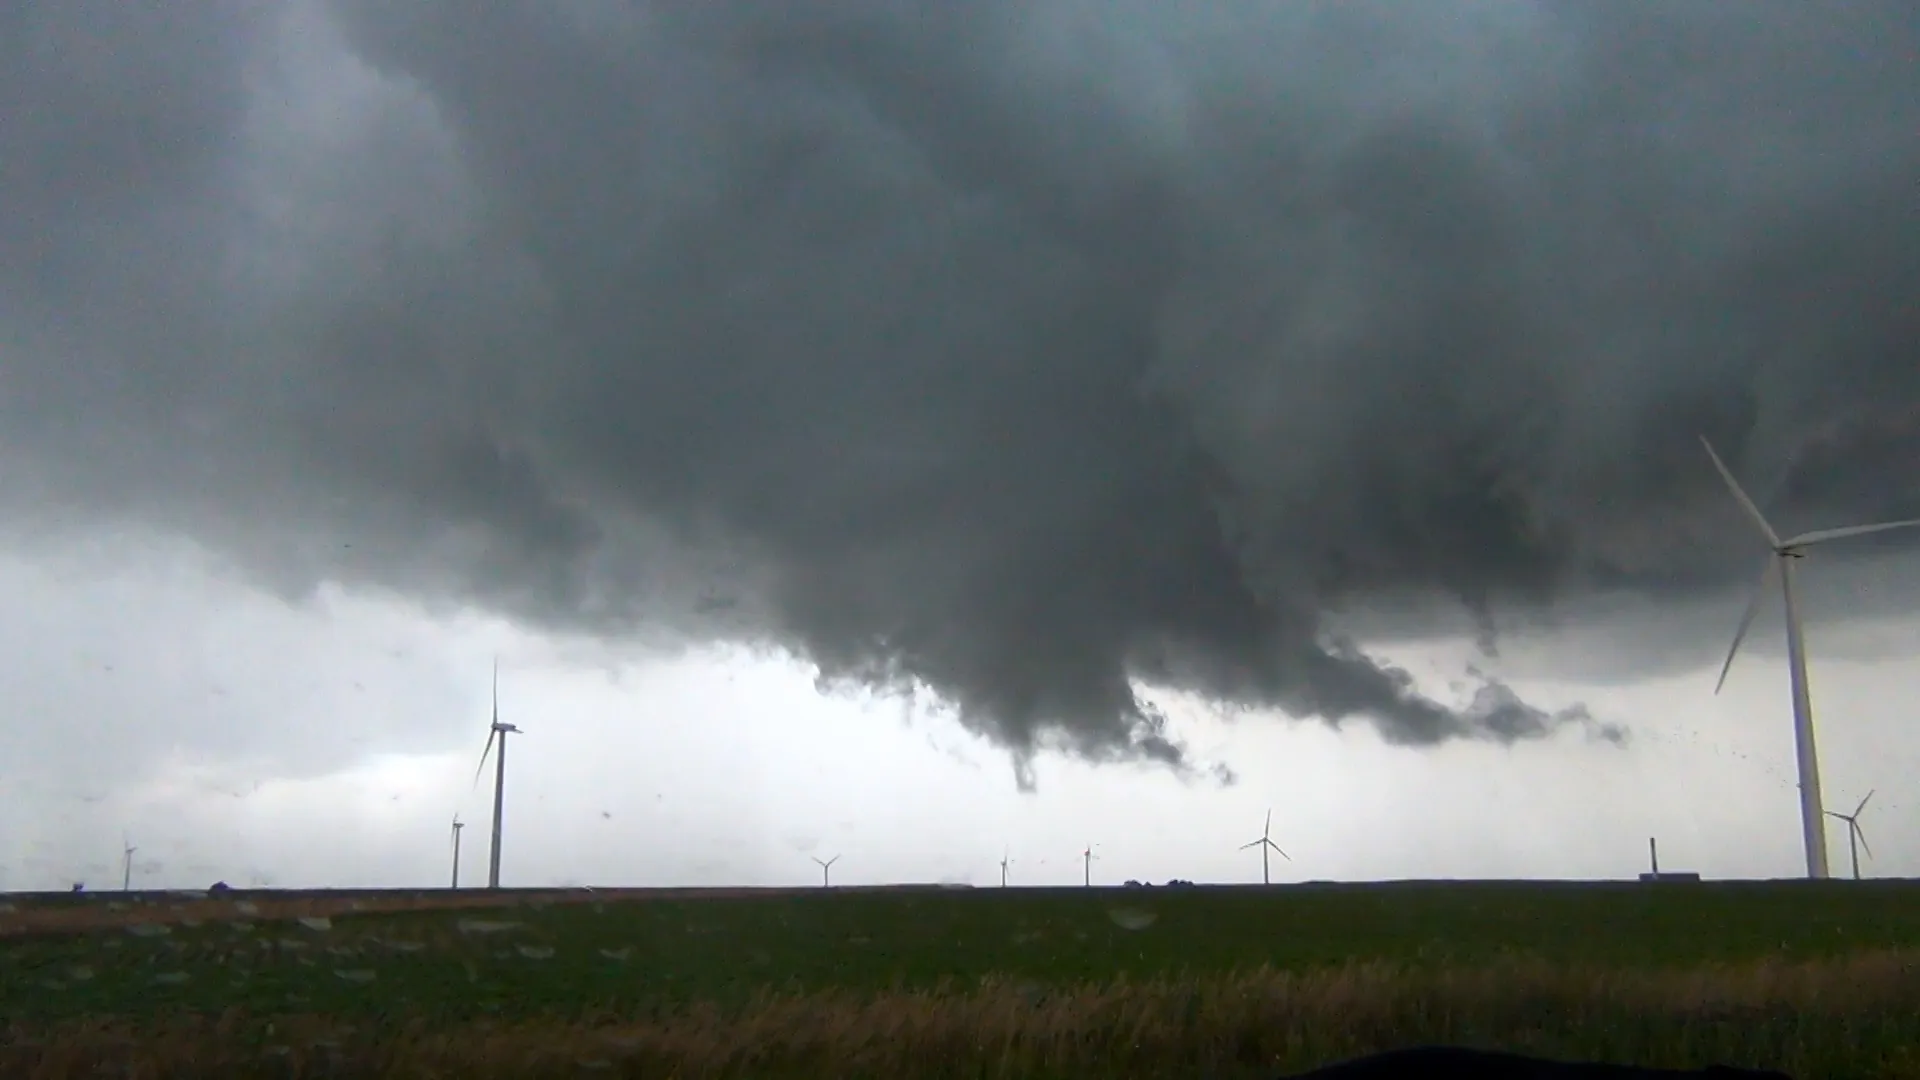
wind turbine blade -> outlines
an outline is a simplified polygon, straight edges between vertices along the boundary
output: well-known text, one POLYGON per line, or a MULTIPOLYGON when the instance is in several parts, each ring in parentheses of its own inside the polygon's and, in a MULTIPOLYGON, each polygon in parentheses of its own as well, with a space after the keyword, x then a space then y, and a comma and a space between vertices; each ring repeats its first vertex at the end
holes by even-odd
POLYGON ((1266 814, 1265 821, 1263 825, 1263 837, 1270 836, 1271 814, 1270 808, 1266 814))
POLYGON ((1758 583, 1744 612, 1716 683, 1715 694, 1720 693, 1738 651, 1754 620, 1777 571, 1778 556, 1769 554, 1758 583))
POLYGON ((496 725, 499 719, 498 708, 498 672, 499 668, 497 656, 493 659, 492 678, 492 691, 491 695, 492 703, 492 720, 496 725))
POLYGON ((476 768, 473 780, 473 788, 476 789, 488 757, 493 747, 498 731, 490 730, 488 739, 476 768))
POLYGON ((1755 523, 1773 548, 1777 550, 1782 544, 1778 536, 1759 510, 1735 479, 1703 434, 1700 440, 1715 467, 1737 500, 1755 523))
POLYGON ((1859 842, 1862 850, 1869 858, 1873 857, 1870 847, 1865 836, 1864 831, 1856 822, 1850 822, 1850 826, 1859 842))
POLYGON ((1862 812, 1876 790, 1870 789, 1857 806, 1853 816, 1857 817, 1862 812))
POLYGON ((1795 547, 1907 528, 1920 527, 1920 518, 1899 521, 1819 530, 1801 534, 1784 541, 1785 547, 1795 547))
POLYGON ((1290 856, 1282 849, 1277 845, 1272 845, 1274 851, 1280 854, 1286 861, 1291 861, 1290 856))
POLYGON ((1261 845, 1266 842, 1264 838, 1241 845, 1239 850, 1244 850, 1261 846, 1261 845))
POLYGON ((1850 823, 1851 819, 1849 816, 1840 814, 1837 812, 1829 810, 1823 810, 1822 813, 1837 820, 1845 821, 1850 823))

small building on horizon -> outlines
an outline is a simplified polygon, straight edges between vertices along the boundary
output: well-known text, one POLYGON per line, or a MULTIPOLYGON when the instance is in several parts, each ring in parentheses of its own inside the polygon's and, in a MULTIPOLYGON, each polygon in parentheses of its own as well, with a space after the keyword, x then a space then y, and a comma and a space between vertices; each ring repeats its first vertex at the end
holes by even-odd
POLYGON ((1638 880, 1645 883, 1662 882, 1699 882, 1701 878, 1698 872, 1684 871, 1661 871, 1658 862, 1656 838, 1649 837, 1650 871, 1638 874, 1638 880))

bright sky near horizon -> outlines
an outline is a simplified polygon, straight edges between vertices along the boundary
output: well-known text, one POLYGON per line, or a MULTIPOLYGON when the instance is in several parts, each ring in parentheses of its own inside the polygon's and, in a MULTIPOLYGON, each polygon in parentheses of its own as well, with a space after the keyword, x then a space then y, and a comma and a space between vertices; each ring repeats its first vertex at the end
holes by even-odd
MULTIPOLYGON (((0 761, 36 764, 0 772, 0 888, 118 887, 122 832, 134 843, 137 885, 436 886, 448 878, 450 817, 466 820, 463 880, 483 884, 492 770, 470 787, 486 729, 490 657, 502 657, 501 715, 526 730, 510 750, 504 884, 791 885, 818 881, 812 858, 838 856, 836 883, 997 882, 1004 845, 1014 883, 1068 885, 1081 881, 1080 851, 1093 844, 1095 880, 1258 881, 1258 852, 1238 850, 1274 810, 1275 880, 1630 877, 1646 867, 1646 836, 1661 837, 1664 866, 1719 877, 1795 877, 1801 859, 1778 607, 1767 611, 1719 698, 1706 667, 1625 686, 1514 680, 1549 704, 1577 700, 1632 729, 1624 749, 1568 732, 1544 744, 1391 747, 1364 724, 1343 732, 1263 714, 1227 719, 1191 700, 1168 701, 1179 730, 1203 760, 1230 763, 1239 782, 1181 781, 1157 767, 1042 759, 1035 793, 1019 793, 1004 755, 943 716, 819 693, 797 663, 747 656, 702 655, 654 662, 584 643, 555 643, 481 616, 434 620, 397 603, 333 593, 299 607, 151 560, 113 575, 60 577, 14 560, 0 565, 7 594, 19 598, 0 671, 13 699, 0 734, 0 761)), ((1875 620, 1816 635, 1814 673, 1826 788, 1841 810, 1878 788, 1865 815, 1872 877, 1920 874, 1920 832, 1905 785, 1920 769, 1910 695, 1920 664, 1883 655, 1920 656, 1920 622, 1875 620), (1818 659, 1821 644, 1884 657, 1863 661, 1818 659)), ((1438 693, 1474 652, 1466 643, 1399 647, 1391 653, 1438 693)), ((1510 649, 1510 662, 1548 669, 1579 637, 1510 649)), ((1835 871, 1848 870, 1844 825, 1831 822, 1835 871)))

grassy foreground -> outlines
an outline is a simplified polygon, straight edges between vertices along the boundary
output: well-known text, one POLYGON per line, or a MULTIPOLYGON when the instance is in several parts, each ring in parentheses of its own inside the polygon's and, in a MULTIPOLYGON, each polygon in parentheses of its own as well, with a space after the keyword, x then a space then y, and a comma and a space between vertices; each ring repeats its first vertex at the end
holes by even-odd
POLYGON ((1801 1077, 1920 1077, 1920 886, 1885 882, 1618 886, 1443 884, 1257 889, 778 893, 744 898, 524 904, 502 911, 416 911, 286 920, 196 915, 191 925, 128 914, 126 926, 0 939, 0 1075, 77 1076, 137 1067, 142 1075, 749 1076, 1272 1076, 1391 1046, 1443 1041, 1675 1067, 1717 1062, 1783 1068, 1801 1077))

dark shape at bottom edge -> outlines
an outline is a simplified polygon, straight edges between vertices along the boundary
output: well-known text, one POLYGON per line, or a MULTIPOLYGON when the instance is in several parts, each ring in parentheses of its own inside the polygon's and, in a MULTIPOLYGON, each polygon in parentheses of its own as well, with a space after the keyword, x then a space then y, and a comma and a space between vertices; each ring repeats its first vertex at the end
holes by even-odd
POLYGON ((1714 1065, 1699 1069, 1665 1069, 1585 1062, 1564 1062, 1511 1053, 1454 1047, 1413 1047, 1365 1057, 1282 1078, 1286 1080, 1425 1080, 1444 1077, 1453 1080, 1653 1080, 1691 1078, 1698 1080, 1793 1080, 1783 1072, 1714 1065))

